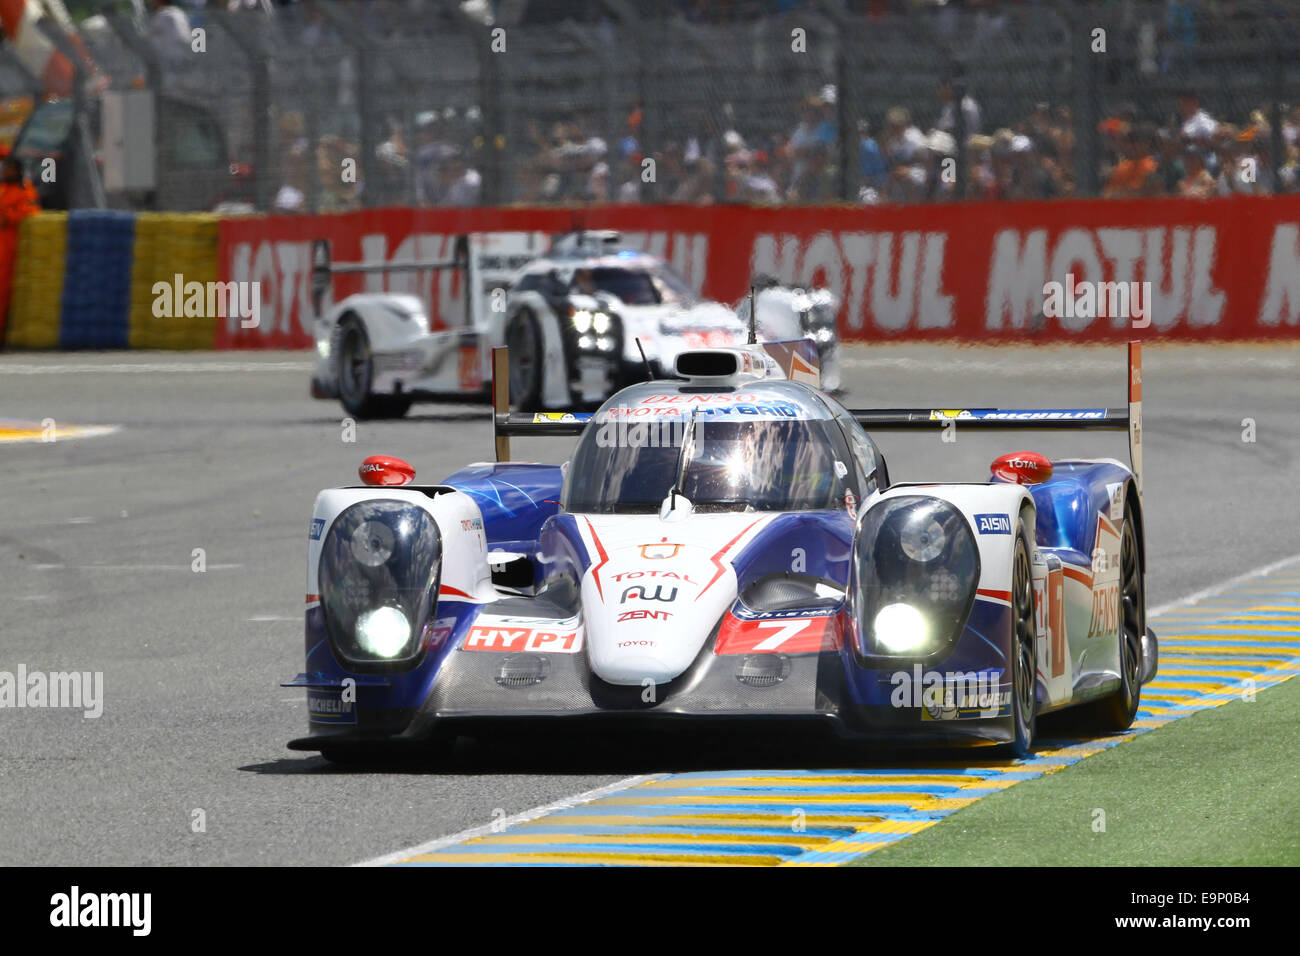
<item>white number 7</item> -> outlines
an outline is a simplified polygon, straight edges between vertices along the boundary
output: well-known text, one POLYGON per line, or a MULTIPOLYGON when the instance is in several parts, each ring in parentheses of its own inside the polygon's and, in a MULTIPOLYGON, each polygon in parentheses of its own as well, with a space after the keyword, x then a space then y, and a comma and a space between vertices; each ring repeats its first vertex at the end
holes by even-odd
POLYGON ((769 650, 774 650, 804 630, 810 622, 806 619, 789 622, 758 622, 757 627, 778 629, 776 633, 755 645, 754 650, 758 651, 769 650))

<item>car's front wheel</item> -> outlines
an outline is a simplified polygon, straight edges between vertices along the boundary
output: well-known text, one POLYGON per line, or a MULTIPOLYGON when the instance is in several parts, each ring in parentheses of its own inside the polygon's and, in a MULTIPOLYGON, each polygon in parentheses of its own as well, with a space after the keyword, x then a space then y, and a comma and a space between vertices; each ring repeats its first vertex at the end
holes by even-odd
POLYGON ((505 341, 509 349, 509 378, 511 403, 523 411, 539 410, 543 387, 544 359, 540 326, 532 311, 525 309, 515 315, 506 330, 505 341))

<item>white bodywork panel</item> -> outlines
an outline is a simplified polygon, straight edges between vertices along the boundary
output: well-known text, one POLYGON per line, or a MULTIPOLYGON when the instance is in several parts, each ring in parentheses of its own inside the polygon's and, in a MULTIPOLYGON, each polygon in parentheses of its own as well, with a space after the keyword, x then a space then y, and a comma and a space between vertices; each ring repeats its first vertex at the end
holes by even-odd
POLYGON ((471 497, 461 492, 452 490, 441 491, 433 497, 411 486, 379 487, 362 487, 325 489, 318 494, 312 514, 307 566, 307 593, 309 603, 320 594, 318 572, 323 544, 335 519, 350 506, 369 500, 394 500, 406 502, 429 513, 439 528, 442 547, 440 589, 450 588, 467 595, 467 600, 483 603, 495 601, 501 596, 492 585, 487 560, 487 546, 481 512, 471 497))
POLYGON ((695 659, 719 619, 737 597, 737 580, 728 558, 742 550, 774 515, 753 513, 693 514, 681 519, 662 519, 656 515, 579 515, 576 520, 593 562, 580 583, 591 670, 600 678, 613 684, 638 686, 665 683, 679 676, 695 659))

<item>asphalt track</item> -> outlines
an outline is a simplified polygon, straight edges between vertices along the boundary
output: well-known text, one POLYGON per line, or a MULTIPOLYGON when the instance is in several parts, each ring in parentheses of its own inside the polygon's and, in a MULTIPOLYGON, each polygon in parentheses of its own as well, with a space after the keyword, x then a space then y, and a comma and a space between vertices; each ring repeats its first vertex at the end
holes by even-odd
MULTIPOLYGON (((301 668, 305 533, 313 495, 321 487, 354 482, 360 458, 380 451, 404 456, 429 480, 492 454, 484 408, 420 405, 405 422, 358 425, 355 444, 344 442, 338 406, 307 397, 308 357, 302 354, 120 354, 0 355, 0 669, 103 671, 104 715, 92 720, 68 709, 0 709, 0 864, 346 864, 379 857, 645 774, 855 765, 853 752, 809 753, 779 739, 749 743, 706 738, 667 746, 596 740, 463 742, 448 764, 377 772, 342 770, 282 746, 306 727, 303 694, 277 687, 301 668), (70 426, 120 426, 119 430, 73 438, 70 426), (40 441, 43 421, 53 418, 57 441, 40 441), (203 548, 206 571, 194 572, 194 549, 203 548), (204 832, 193 832, 197 809, 203 811, 204 832)), ((1144 355, 1148 601, 1158 606, 1300 551, 1297 450, 1300 446, 1300 346, 1148 346, 1144 355), (1255 442, 1243 441, 1244 419, 1253 420, 1255 442)), ((852 348, 845 365, 849 405, 1095 407, 1124 401, 1124 355, 1121 347, 959 349, 948 345, 852 348)), ((995 454, 1027 447, 1047 454, 1126 455, 1121 433, 963 436, 950 445, 934 434, 879 436, 895 480, 982 479, 995 454)), ((515 457, 562 461, 569 441, 516 442, 515 457)))

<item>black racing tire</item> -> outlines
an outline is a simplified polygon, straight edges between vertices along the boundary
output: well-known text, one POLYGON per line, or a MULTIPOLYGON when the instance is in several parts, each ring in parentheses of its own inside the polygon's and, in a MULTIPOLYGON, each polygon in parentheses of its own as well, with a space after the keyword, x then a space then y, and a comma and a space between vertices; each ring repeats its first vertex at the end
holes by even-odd
POLYGON ((1120 563, 1120 631, 1119 636, 1120 686, 1108 696, 1069 710, 1071 726, 1086 732, 1117 733, 1130 729, 1140 705, 1141 640, 1146 630, 1145 607, 1145 579, 1137 537, 1137 524, 1131 502, 1126 501, 1121 532, 1120 563))
POLYGON ((1017 758, 1031 757, 1037 722, 1037 681, 1035 603, 1031 557, 1032 550, 1027 535, 1027 530, 1021 522, 1018 529, 1013 557, 1011 591, 1011 714, 1014 736, 1007 749, 1017 758))
POLYGON ((509 349, 510 373, 510 393, 511 403, 522 412, 540 410, 544 371, 544 354, 540 324, 531 310, 522 308, 510 321, 505 332, 505 343, 509 349))
POLYGON ((335 379, 341 404, 348 413, 358 419, 402 418, 411 407, 411 399, 400 396, 372 394, 373 376, 373 358, 366 329, 358 318, 350 316, 342 321, 335 337, 336 347, 334 361, 335 379))

